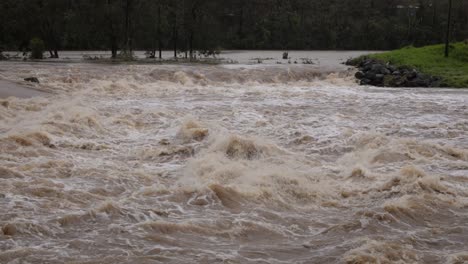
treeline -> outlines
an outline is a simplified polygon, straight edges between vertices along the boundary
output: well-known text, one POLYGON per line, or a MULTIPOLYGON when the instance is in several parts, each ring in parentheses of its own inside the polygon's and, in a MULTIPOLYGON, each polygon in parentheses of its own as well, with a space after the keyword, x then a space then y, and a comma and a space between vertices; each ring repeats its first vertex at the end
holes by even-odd
MULTIPOLYGON (((158 56, 158 50, 191 51, 196 50, 208 52, 217 49, 358 49, 379 50, 396 48, 407 45, 418 46, 443 42, 447 26, 448 0, 234 0, 0 0, 0 46, 5 50, 28 50, 32 38, 39 38, 43 40, 52 57, 58 56, 58 50, 112 50, 114 56, 123 51, 128 52, 134 49, 150 50, 153 56, 158 56)), ((453 40, 462 40, 468 38, 468 0, 453 0, 453 17, 450 35, 453 40)))

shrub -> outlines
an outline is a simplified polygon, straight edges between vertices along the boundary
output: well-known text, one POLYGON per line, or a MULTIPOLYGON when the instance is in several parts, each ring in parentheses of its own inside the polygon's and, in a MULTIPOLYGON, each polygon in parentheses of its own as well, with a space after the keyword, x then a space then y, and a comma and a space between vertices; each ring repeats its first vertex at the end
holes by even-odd
POLYGON ((43 53, 45 49, 45 45, 43 41, 41 39, 37 38, 33 38, 30 42, 29 47, 31 51, 30 59, 43 59, 43 53))
POLYGON ((117 58, 123 61, 132 61, 136 59, 133 53, 133 52, 126 50, 122 50, 118 56, 117 58))

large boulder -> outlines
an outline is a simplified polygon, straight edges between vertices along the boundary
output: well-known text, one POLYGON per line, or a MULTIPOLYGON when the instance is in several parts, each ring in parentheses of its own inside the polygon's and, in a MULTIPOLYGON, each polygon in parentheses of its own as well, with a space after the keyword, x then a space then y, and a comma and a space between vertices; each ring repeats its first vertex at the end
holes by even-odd
POLYGON ((364 78, 360 81, 360 85, 370 85, 372 81, 369 79, 364 78))
POLYGON ((365 78, 365 74, 361 71, 358 71, 355 75, 355 79, 356 78, 360 80, 363 80, 361 79, 365 78))
POLYGON ((367 71, 369 72, 365 72, 365 78, 372 80, 374 80, 376 77, 376 73, 371 71, 367 71))
POLYGON ((371 71, 376 73, 377 74, 390 74, 390 72, 386 67, 385 65, 378 63, 374 64, 373 64, 371 68, 371 71))

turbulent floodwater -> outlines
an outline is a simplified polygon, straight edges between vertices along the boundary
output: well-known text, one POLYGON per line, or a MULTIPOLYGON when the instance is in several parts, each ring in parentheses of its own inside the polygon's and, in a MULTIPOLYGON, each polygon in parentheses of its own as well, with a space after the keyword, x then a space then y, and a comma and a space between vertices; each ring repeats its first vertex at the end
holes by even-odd
POLYGON ((357 87, 346 71, 336 74, 305 66, 186 66, 43 64, 1 64, 0 76, 11 81, 34 75, 43 82, 38 88, 53 93, 48 97, 29 99, 0 99, 0 263, 465 263, 468 259, 468 92, 455 90, 383 89, 357 87))

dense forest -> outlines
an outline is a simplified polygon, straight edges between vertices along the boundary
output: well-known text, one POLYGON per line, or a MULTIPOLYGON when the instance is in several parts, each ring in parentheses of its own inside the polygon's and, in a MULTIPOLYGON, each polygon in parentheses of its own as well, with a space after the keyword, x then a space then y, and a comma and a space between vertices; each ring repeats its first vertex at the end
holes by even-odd
MULTIPOLYGON (((376 50, 391 49, 409 45, 417 46, 443 42, 445 37, 449 0, 241 0, 37 0, 1 0, 0 5, 0 45, 3 50, 27 50, 33 37, 41 39, 52 57, 58 56, 58 50, 112 50, 115 57, 121 51, 130 51, 136 49, 152 51, 156 57, 159 49, 184 51, 201 50, 206 51, 220 49, 357 49, 376 50)), ((453 0, 453 16, 450 35, 452 40, 462 40, 468 38, 468 0, 453 0)))

